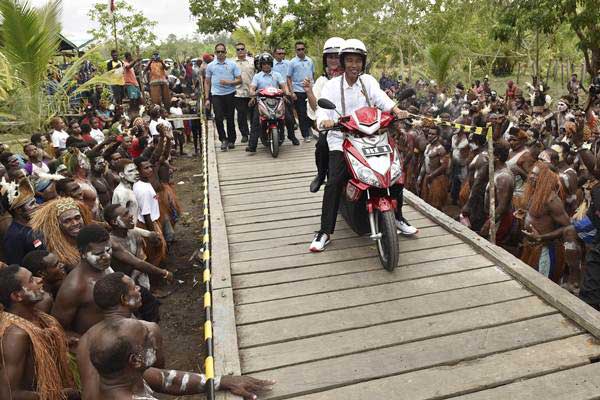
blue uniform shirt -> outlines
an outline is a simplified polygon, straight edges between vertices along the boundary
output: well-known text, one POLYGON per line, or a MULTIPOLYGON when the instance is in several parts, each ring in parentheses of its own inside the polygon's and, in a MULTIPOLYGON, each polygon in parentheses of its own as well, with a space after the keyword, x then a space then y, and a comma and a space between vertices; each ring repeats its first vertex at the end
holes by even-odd
POLYGON ((286 83, 283 77, 280 73, 273 71, 266 73, 262 71, 254 75, 252 82, 252 86, 255 86, 257 91, 266 88, 271 87, 280 88, 280 85, 286 83))
POLYGON ((297 92, 304 93, 305 91, 302 85, 302 83, 305 78, 309 78, 312 80, 314 76, 314 64, 312 60, 307 56, 302 60, 295 56, 290 62, 287 76, 291 78, 292 84, 292 88, 293 92, 297 92))
POLYGON ((286 60, 285 59, 279 62, 278 61, 274 59, 273 64, 272 71, 278 72, 285 79, 287 79, 289 66, 290 61, 286 60))
POLYGON ((232 85, 221 85, 220 81, 224 79, 227 80, 233 80, 241 76, 240 70, 236 63, 230 60, 226 60, 221 63, 216 59, 207 65, 206 74, 206 78, 211 78, 211 95, 228 95, 236 92, 236 86, 232 85))

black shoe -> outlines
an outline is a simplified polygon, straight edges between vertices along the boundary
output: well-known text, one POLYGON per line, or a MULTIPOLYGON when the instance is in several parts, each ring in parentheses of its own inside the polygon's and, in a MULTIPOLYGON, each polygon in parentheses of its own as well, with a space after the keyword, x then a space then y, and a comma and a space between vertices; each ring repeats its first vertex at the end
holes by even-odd
POLYGON ((245 148, 245 151, 248 152, 252 153, 256 153, 256 148, 252 148, 248 146, 248 147, 245 148))
POLYGON ((235 148, 235 144, 233 143, 229 143, 228 146, 229 149, 233 149, 235 148))
POLYGON ((243 136, 241 140, 241 143, 246 143, 248 142, 248 138, 247 136, 243 136))
POLYGON ((289 139, 291 140, 291 141, 293 145, 298 146, 300 143, 298 139, 294 137, 289 139))
POLYGON ((221 147, 220 147, 222 151, 227 151, 228 147, 228 146, 227 142, 223 142, 221 145, 221 147))
POLYGON ((324 182, 325 181, 325 177, 320 176, 322 175, 317 174, 310 184, 310 192, 313 193, 317 193, 324 182))

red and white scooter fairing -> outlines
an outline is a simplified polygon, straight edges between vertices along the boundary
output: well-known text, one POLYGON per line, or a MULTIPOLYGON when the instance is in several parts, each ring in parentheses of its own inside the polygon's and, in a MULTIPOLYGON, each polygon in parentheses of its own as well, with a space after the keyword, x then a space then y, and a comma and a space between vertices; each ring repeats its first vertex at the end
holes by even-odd
MULTIPOLYGON (((340 210, 344 219, 353 230, 360 235, 369 234, 371 239, 376 241, 380 260, 387 270, 392 271, 398 263, 399 248, 395 218, 395 211, 398 206, 396 198, 390 193, 390 188, 397 183, 403 183, 401 160, 394 141, 387 131, 388 126, 394 121, 395 117, 374 107, 362 107, 350 115, 340 117, 336 128, 344 132, 343 153, 351 176, 340 201, 340 210)), ((326 109, 335 109, 335 105, 324 99, 318 99, 319 106, 326 109)))

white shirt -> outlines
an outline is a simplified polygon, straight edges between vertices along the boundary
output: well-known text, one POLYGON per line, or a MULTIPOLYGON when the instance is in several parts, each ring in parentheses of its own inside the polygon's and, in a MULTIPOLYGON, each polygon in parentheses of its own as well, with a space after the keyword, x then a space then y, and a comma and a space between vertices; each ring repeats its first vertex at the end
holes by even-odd
MULTIPOLYGON (((170 113, 176 116, 182 116, 183 112, 181 108, 179 107, 171 107, 170 109, 170 113)), ((175 120, 173 121, 172 121, 174 128, 179 130, 184 128, 184 125, 183 120, 175 120)))
POLYGON ((151 120, 149 124, 149 131, 152 137, 153 136, 158 136, 159 134, 159 132, 157 130, 158 121, 154 120, 151 120))
POLYGON ((102 130, 95 128, 90 131, 90 136, 98 143, 100 143, 104 141, 105 140, 105 136, 102 130))
POLYGON ((63 130, 60 131, 54 130, 52 134, 51 133, 51 138, 53 147, 60 149, 65 149, 66 147, 66 142, 69 137, 68 133, 63 130))
MULTIPOLYGON (((325 76, 320 76, 315 82, 312 89, 314 95, 317 100, 321 97, 323 86, 330 80, 325 76)), ((312 121, 316 120, 316 110, 313 110, 308 102, 308 98, 307 101, 307 115, 312 121)))
POLYGON ((128 208, 131 215, 138 216, 138 203, 135 195, 132 189, 125 185, 121 181, 114 190, 112 198, 112 204, 119 204, 124 207, 128 208))
POLYGON ((137 181, 133 186, 133 190, 138 204, 138 221, 145 223, 144 215, 150 215, 152 221, 157 221, 160 216, 158 197, 154 189, 150 183, 141 181, 137 181))
MULTIPOLYGON (((336 110, 328 110, 318 107, 316 112, 317 122, 317 127, 320 127, 322 122, 326 120, 338 121, 339 117, 336 111, 348 115, 360 108, 368 106, 365 95, 363 92, 361 83, 357 80, 353 86, 349 86, 344 75, 334 78, 326 82, 321 93, 321 98, 325 98, 333 102, 336 106, 336 110), (343 79, 343 86, 345 102, 345 110, 343 111, 341 99, 341 80, 343 79)), ((379 84, 375 78, 368 74, 364 74, 360 76, 370 101, 371 105, 385 111, 391 111, 395 104, 393 100, 380 88, 379 84)), ((327 138, 330 151, 342 151, 343 135, 340 131, 329 131, 327 138)))

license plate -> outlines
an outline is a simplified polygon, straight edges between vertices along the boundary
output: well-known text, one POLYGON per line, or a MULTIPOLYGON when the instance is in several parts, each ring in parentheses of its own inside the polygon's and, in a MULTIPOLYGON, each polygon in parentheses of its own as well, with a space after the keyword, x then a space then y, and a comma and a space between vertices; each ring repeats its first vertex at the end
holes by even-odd
POLYGON ((392 153, 392 150, 390 145, 385 145, 381 146, 371 147, 366 147, 362 148, 363 155, 367 157, 384 155, 392 153))

